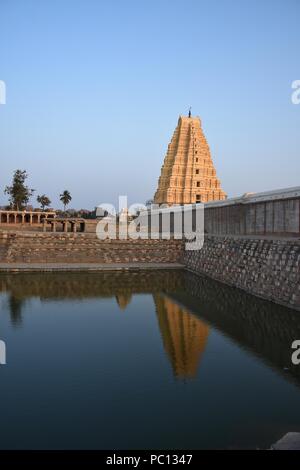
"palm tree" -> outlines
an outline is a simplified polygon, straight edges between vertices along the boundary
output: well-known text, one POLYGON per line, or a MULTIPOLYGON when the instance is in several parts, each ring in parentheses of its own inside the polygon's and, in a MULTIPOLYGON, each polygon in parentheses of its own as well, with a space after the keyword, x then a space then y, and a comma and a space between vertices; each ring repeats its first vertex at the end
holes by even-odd
POLYGON ((51 200, 44 194, 42 195, 38 195, 37 197, 37 201, 40 205, 43 211, 46 208, 44 207, 49 207, 51 203, 51 200))
POLYGON ((64 211, 66 210, 66 206, 69 204, 72 199, 72 198, 69 191, 68 190, 64 190, 62 194, 60 194, 60 201, 63 203, 64 207, 64 211))

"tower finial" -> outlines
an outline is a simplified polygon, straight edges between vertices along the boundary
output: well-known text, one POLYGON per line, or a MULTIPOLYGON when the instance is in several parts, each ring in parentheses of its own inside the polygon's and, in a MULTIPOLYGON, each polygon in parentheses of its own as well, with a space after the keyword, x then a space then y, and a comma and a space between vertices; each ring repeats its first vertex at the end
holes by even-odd
POLYGON ((189 107, 189 110, 188 117, 191 118, 191 111, 192 107, 189 107))

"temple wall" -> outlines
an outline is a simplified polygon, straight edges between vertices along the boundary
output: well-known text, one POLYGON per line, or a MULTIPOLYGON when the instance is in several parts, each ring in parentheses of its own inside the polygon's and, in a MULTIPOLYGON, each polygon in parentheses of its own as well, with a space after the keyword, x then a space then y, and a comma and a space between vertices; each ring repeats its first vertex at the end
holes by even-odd
POLYGON ((236 198, 221 202, 217 202, 205 204, 205 232, 209 234, 222 235, 267 235, 290 236, 296 236, 300 235, 300 188, 293 188, 282 191, 263 193, 251 195, 240 198, 236 198))

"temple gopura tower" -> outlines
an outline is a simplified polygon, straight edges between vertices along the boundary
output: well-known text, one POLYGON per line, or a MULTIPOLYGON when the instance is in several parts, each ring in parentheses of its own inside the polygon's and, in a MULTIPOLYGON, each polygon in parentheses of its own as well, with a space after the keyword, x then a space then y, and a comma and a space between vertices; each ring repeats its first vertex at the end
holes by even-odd
POLYGON ((154 197, 154 204, 186 204, 219 200, 223 200, 227 198, 226 193, 222 190, 220 182, 216 175, 216 171, 210 154, 210 150, 201 127, 201 122, 199 117, 192 117, 190 111, 188 116, 180 116, 175 130, 167 151, 161 171, 157 190, 154 197))

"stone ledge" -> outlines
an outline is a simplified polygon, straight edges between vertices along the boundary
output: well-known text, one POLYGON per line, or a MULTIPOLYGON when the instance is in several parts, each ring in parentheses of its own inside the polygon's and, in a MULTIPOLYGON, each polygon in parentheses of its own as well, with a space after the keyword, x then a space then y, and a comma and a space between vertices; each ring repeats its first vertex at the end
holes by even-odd
POLYGON ((95 263, 32 263, 0 263, 0 272, 40 272, 69 271, 110 271, 147 270, 152 269, 156 270, 183 269, 184 265, 180 263, 155 263, 147 262, 145 263, 107 263, 103 264, 95 263))
POLYGON ((289 432, 278 441, 274 444, 272 444, 271 449, 274 450, 300 450, 300 433, 298 432, 289 432))
POLYGON ((293 242, 300 245, 300 238, 298 233, 292 234, 291 233, 288 237, 285 233, 284 235, 274 234, 265 235, 255 234, 251 235, 251 234, 244 235, 236 234, 223 234, 205 233, 205 238, 227 239, 231 239, 254 240, 261 240, 289 242, 293 242))

